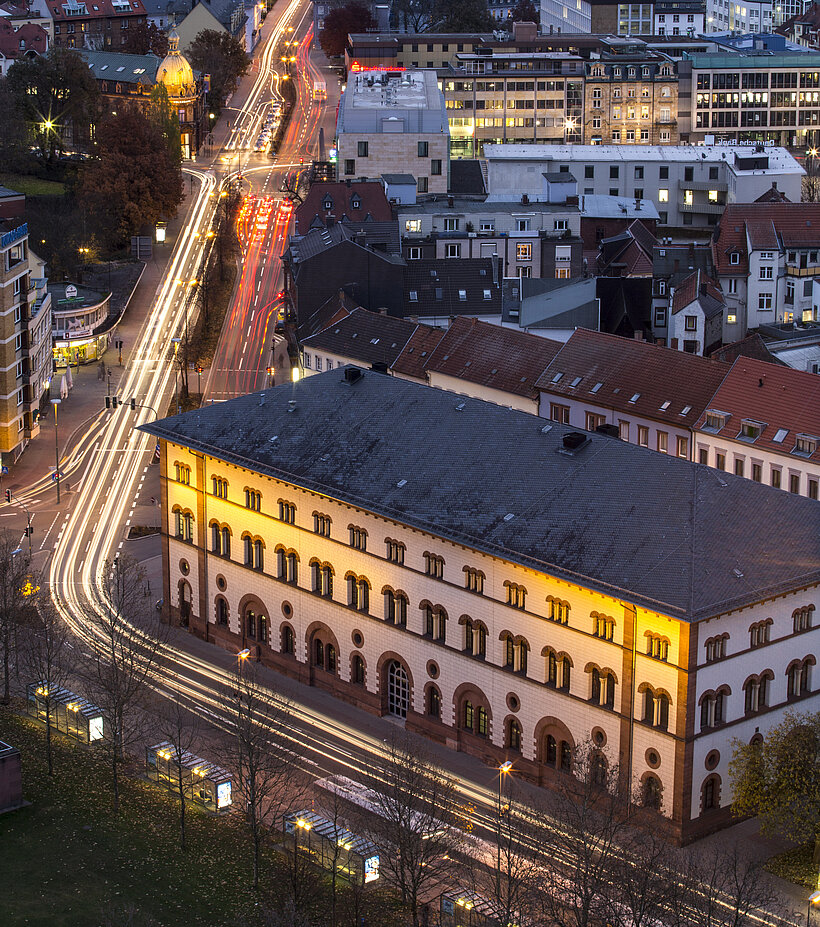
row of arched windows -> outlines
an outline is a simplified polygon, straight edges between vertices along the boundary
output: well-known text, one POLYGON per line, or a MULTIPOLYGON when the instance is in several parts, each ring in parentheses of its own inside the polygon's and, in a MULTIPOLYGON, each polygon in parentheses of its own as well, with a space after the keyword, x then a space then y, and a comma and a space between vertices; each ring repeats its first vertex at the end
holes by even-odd
MULTIPOLYGON (((774 623, 773 618, 769 617, 753 622, 749 627, 749 647, 753 649, 761 647, 771 643, 771 634, 774 623)), ((708 638, 704 643, 706 663, 710 663, 726 657, 728 652, 728 646, 729 634, 725 632, 719 635, 708 638)), ((792 614, 793 633, 800 633, 812 629, 813 621, 814 605, 807 605, 794 610, 792 614)))

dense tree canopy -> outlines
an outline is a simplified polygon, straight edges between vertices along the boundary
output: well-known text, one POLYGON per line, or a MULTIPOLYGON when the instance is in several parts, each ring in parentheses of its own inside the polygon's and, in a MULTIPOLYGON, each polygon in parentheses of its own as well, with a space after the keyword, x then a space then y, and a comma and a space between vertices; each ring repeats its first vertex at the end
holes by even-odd
POLYGON ((133 235, 174 214, 182 199, 182 181, 178 157, 173 157, 162 131, 134 107, 122 108, 98 127, 96 136, 97 148, 96 157, 85 166, 81 177, 80 200, 98 216, 113 222, 115 234, 123 242, 133 235))
POLYGON ((375 26, 375 22, 368 6, 361 0, 353 0, 330 11, 325 18, 324 25, 319 37, 320 44, 327 57, 337 57, 343 55, 345 50, 348 34, 353 33, 366 32, 375 26))
POLYGON ((749 744, 736 742, 730 770, 734 798, 733 809, 737 815, 759 815, 763 833, 782 835, 797 842, 820 841, 820 713, 807 714, 787 713, 783 721, 767 732, 765 742, 749 744))
POLYGON ((511 11, 510 15, 513 22, 529 22, 537 24, 540 22, 540 13, 532 0, 517 0, 517 2, 511 11))
POLYGON ((45 56, 20 58, 10 69, 6 79, 8 88, 15 100, 26 122, 31 140, 39 149, 46 164, 51 165, 63 149, 65 128, 71 125, 75 143, 87 133, 89 124, 95 120, 99 101, 98 87, 84 59, 72 49, 53 46, 45 56))
POLYGON ((490 32, 493 28, 493 20, 489 13, 486 0, 438 0, 437 11, 437 30, 449 33, 490 32))
POLYGON ((124 44, 117 48, 118 52, 141 55, 151 52, 163 59, 168 53, 169 44, 167 35, 152 22, 138 22, 128 29, 124 44))
POLYGON ((435 25, 436 0, 396 0, 392 6, 393 13, 397 23, 404 31, 412 33, 422 33, 430 31, 435 25))
POLYGON ((248 71, 250 64, 248 57, 240 44, 233 36, 214 30, 205 30, 199 33, 187 52, 187 58, 194 69, 210 75, 210 91, 208 97, 208 105, 211 111, 218 113, 228 96, 234 89, 239 79, 248 71))
POLYGON ((148 112, 148 118, 150 122, 162 135, 171 156, 178 165, 181 161, 181 145, 179 121, 172 107, 165 85, 158 82, 151 91, 148 112))

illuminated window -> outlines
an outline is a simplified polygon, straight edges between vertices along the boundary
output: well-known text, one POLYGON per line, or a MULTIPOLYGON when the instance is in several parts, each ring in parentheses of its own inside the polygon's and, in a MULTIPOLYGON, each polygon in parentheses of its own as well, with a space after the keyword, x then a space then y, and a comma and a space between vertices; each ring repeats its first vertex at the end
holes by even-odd
POLYGON ((658 189, 658 202, 665 203, 669 202, 669 190, 665 188, 658 189))

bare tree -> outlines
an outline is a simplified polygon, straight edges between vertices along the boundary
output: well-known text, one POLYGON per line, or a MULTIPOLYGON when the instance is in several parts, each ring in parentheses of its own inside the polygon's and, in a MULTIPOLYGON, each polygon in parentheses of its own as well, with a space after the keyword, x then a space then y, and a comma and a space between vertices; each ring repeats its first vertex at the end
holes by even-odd
POLYGON ((252 835, 252 886, 255 891, 259 887, 261 847, 267 821, 274 823, 280 818, 288 800, 294 800, 294 771, 293 756, 286 744, 292 708, 288 700, 265 691, 257 679, 254 665, 240 664, 227 698, 233 730, 228 746, 229 759, 235 773, 234 786, 241 810, 245 813, 252 835))
POLYGON ((577 748, 572 775, 567 775, 557 790, 548 809, 539 811, 546 840, 542 842, 543 857, 541 902, 548 919, 558 927, 585 927, 606 922, 611 896, 611 873, 619 854, 618 842, 623 829, 623 803, 618 790, 618 770, 595 745, 587 744, 577 748))
POLYGON ((84 666, 83 675, 89 690, 104 712, 103 742, 108 751, 111 764, 114 814, 119 812, 119 768, 126 748, 139 739, 145 725, 145 710, 150 699, 151 687, 158 674, 163 646, 167 638, 167 625, 163 624, 160 613, 145 604, 149 601, 143 595, 143 570, 133 558, 122 556, 105 563, 100 601, 87 612, 88 626, 93 635, 92 658, 84 666))
POLYGON ((3 687, 2 704, 10 704, 11 663, 16 633, 22 623, 32 614, 34 605, 37 599, 38 584, 29 569, 29 565, 17 542, 17 537, 8 531, 1 531, 0 536, 0 647, 2 651, 3 677, 3 687))
POLYGON ((53 776, 52 721, 54 706, 53 692, 66 685, 74 665, 74 656, 68 628, 60 618, 51 602, 41 599, 38 605, 37 625, 29 631, 23 650, 23 661, 27 676, 38 683, 38 697, 45 710, 46 736, 46 751, 48 774, 53 776))
POLYGON ((614 856, 610 872, 611 893, 608 899, 609 905, 607 920, 613 927, 653 927, 665 921, 665 916, 678 889, 670 869, 670 850, 664 834, 658 830, 657 823, 647 820, 632 820, 633 827, 622 835, 621 853, 614 856))
POLYGON ((403 737, 393 739, 374 770, 372 785, 374 814, 361 824, 369 839, 379 850, 381 871, 386 872, 400 894, 414 927, 418 927, 420 900, 427 888, 435 884, 452 865, 448 858, 463 847, 465 837, 459 826, 460 821, 457 785, 453 779, 437 766, 427 751, 417 743, 403 737))
POLYGON ((188 797, 186 793, 186 786, 183 761, 186 756, 192 754, 201 732, 200 718, 184 704, 179 691, 174 691, 170 698, 163 698, 158 701, 158 716, 160 735, 172 746, 177 762, 176 790, 180 804, 179 818, 180 830, 180 848, 186 850, 186 814, 188 797))

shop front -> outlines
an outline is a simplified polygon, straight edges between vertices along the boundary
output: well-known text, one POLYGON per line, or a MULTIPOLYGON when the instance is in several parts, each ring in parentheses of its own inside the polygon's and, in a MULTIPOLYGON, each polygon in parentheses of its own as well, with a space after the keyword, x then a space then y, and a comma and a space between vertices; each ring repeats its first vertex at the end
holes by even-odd
POLYGON ((108 348, 110 333, 109 321, 110 309, 110 294, 101 294, 81 285, 69 283, 48 284, 52 299, 53 337, 53 355, 56 368, 99 361, 108 348))

